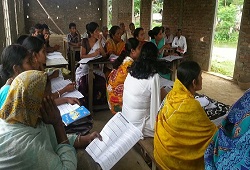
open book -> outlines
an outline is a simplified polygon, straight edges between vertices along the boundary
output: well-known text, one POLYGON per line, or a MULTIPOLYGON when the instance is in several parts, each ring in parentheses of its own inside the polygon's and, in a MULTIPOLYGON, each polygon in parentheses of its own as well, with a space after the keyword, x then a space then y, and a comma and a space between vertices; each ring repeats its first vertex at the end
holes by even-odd
POLYGON ((80 106, 76 104, 74 105, 67 104, 63 104, 63 105, 58 106, 58 110, 59 109, 61 114, 62 120, 66 126, 74 122, 75 122, 80 119, 90 115, 90 111, 83 106, 80 106))
POLYGON ((118 112, 112 117, 104 127, 100 134, 101 134, 103 141, 98 140, 100 139, 95 139, 90 143, 86 149, 86 150, 91 157, 100 165, 103 170, 108 170, 112 168, 134 145, 141 139, 143 135, 141 131, 125 118, 122 114, 123 113, 118 112))

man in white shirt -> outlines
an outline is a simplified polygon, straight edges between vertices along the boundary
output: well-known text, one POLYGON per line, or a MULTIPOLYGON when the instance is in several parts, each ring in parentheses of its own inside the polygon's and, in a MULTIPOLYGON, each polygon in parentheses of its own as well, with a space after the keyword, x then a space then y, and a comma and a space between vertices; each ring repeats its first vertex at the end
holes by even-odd
POLYGON ((135 37, 134 36, 135 27, 134 23, 130 23, 129 26, 129 30, 127 32, 127 39, 135 37))
POLYGON ((175 48, 177 48, 176 51, 179 55, 183 55, 185 52, 186 54, 187 48, 186 38, 183 36, 182 35, 182 31, 183 30, 179 29, 178 28, 177 35, 174 39, 172 43, 172 47, 175 48))
POLYGON ((166 27, 165 32, 165 36, 166 34, 165 39, 165 44, 169 44, 172 45, 172 42, 174 38, 170 31, 170 28, 166 27))
POLYGON ((121 35, 121 39, 125 42, 127 41, 127 33, 125 28, 126 28, 124 23, 120 23, 121 33, 122 37, 121 35))

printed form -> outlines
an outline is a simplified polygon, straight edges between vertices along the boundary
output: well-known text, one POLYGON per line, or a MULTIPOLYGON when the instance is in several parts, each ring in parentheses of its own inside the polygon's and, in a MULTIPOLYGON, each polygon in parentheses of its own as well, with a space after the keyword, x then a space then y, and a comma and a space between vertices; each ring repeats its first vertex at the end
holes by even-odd
POLYGON ((95 139, 90 143, 86 149, 86 150, 91 157, 101 166, 103 170, 108 170, 112 168, 134 145, 141 139, 143 139, 143 135, 141 131, 125 118, 122 114, 123 113, 118 112, 112 117, 104 127, 100 134, 101 134, 103 142, 98 139, 95 139))

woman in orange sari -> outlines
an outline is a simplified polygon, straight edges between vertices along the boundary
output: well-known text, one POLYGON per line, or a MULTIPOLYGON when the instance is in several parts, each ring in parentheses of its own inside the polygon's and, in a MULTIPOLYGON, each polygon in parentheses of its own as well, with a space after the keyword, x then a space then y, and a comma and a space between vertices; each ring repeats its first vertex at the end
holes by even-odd
POLYGON ((112 54, 118 56, 119 56, 124 49, 125 47, 125 43, 121 38, 121 30, 119 26, 112 26, 109 32, 110 32, 110 39, 108 39, 105 46, 107 55, 110 56, 112 54))
POLYGON ((107 82, 107 96, 109 107, 112 113, 114 114, 122 110, 123 85, 125 80, 128 73, 128 69, 132 64, 135 59, 137 59, 140 53, 140 47, 139 42, 138 40, 134 38, 129 38, 125 46, 125 49, 121 54, 116 60, 113 65, 113 69, 111 73, 109 74, 107 82))

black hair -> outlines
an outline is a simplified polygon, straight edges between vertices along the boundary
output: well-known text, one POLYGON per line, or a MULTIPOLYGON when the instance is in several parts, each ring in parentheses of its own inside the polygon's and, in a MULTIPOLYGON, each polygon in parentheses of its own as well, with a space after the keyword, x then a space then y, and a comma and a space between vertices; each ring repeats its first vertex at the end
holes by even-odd
POLYGON ((108 27, 107 26, 103 26, 102 29, 102 31, 107 30, 108 30, 108 27))
MULTIPOLYGON (((43 29, 43 25, 39 23, 38 23, 36 24, 35 24, 34 28, 37 29, 43 29)), ((45 23, 45 25, 46 25, 46 24, 45 23)))
POLYGON ((137 28, 134 30, 134 32, 133 36, 136 38, 139 36, 139 32, 142 30, 145 30, 141 27, 137 28))
POLYGON ((40 39, 36 37, 30 36, 28 37, 24 40, 24 41, 22 45, 23 46, 29 50, 29 52, 33 53, 34 52, 38 53, 44 46, 44 42, 40 39))
POLYGON ((150 42, 146 42, 142 47, 141 52, 138 59, 132 64, 130 70, 129 68, 129 73, 134 77, 138 79, 147 79, 157 73, 161 73, 165 74, 170 72, 166 63, 167 62, 160 61, 157 59, 158 55, 158 50, 154 43, 150 42))
POLYGON ((76 27, 76 24, 74 23, 70 23, 69 25, 69 29, 71 29, 71 27, 76 27))
POLYGON ((44 30, 45 29, 49 29, 48 25, 46 24, 42 24, 42 29, 44 30))
POLYGON ((45 44, 45 39, 43 34, 38 34, 36 37, 39 39, 45 44))
POLYGON ((169 30, 170 32, 170 28, 168 27, 166 27, 165 30, 169 30))
POLYGON ((1 58, 0 74, 1 78, 4 82, 8 79, 14 75, 13 65, 14 67, 14 65, 21 66, 22 66, 23 62, 24 59, 30 54, 26 48, 18 44, 12 44, 14 45, 10 45, 5 48, 2 53, 1 58))
POLYGON ((177 77, 182 84, 188 89, 192 84, 193 80, 194 80, 198 81, 198 77, 201 71, 201 68, 197 62, 193 61, 183 61, 185 62, 180 62, 182 63, 178 66, 177 73, 177 77))
POLYGON ((35 29, 37 29, 35 27, 31 27, 29 30, 29 34, 32 36, 36 31, 35 29))
POLYGON ((118 68, 122 63, 126 56, 129 56, 132 49, 134 50, 138 47, 139 43, 139 41, 135 38, 129 38, 126 44, 125 45, 125 50, 122 51, 120 55, 115 61, 113 64, 113 68, 115 69, 119 69, 118 68))
POLYGON ((130 23, 129 26, 129 27, 133 25, 134 25, 134 23, 130 23))
POLYGON ((156 37, 162 29, 162 27, 157 27, 159 26, 155 27, 151 30, 148 32, 148 35, 152 38, 150 39, 155 39, 155 35, 156 37))
POLYGON ((19 36, 16 42, 17 44, 22 45, 23 41, 28 37, 30 36, 26 35, 22 35, 20 36, 19 36))
POLYGON ((112 26, 110 30, 109 29, 110 38, 113 39, 113 37, 117 31, 117 30, 121 28, 118 26, 112 26))
POLYGON ((90 36, 91 38, 91 33, 95 33, 93 32, 100 26, 95 22, 91 22, 87 24, 86 27, 87 33, 89 38, 90 36))
POLYGON ((178 33, 180 30, 182 33, 182 29, 177 29, 178 33))

